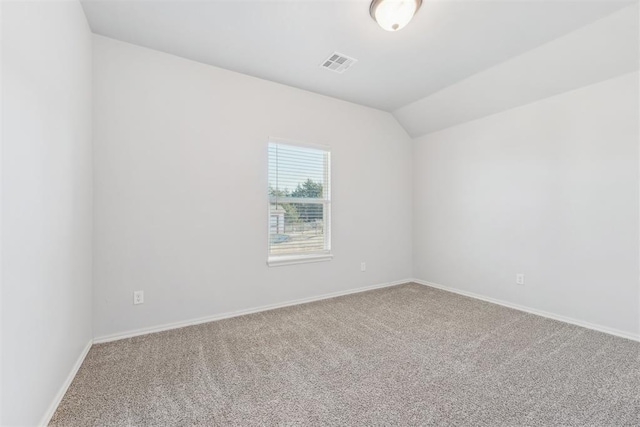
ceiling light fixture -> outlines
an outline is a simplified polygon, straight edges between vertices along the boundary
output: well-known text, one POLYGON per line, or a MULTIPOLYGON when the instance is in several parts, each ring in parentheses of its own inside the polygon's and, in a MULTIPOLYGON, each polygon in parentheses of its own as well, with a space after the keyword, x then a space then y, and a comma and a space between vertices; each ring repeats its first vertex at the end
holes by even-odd
POLYGON ((384 30, 391 31, 396 31, 401 29, 409 23, 422 4, 422 0, 372 0, 370 7, 370 15, 384 30))

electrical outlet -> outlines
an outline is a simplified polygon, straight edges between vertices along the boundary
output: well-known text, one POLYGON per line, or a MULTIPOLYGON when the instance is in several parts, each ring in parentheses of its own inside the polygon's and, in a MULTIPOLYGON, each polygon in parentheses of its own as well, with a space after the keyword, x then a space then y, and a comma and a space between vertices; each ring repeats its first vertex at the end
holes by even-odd
POLYGON ((517 274, 516 275, 516 284, 519 285, 524 285, 525 283, 525 275, 521 273, 517 274))
POLYGON ((362 261, 364 262, 361 262, 361 272, 365 272, 366 270, 366 262, 362 261))
POLYGON ((134 305, 143 304, 144 302, 144 292, 142 291, 134 291, 133 296, 133 303, 134 305))

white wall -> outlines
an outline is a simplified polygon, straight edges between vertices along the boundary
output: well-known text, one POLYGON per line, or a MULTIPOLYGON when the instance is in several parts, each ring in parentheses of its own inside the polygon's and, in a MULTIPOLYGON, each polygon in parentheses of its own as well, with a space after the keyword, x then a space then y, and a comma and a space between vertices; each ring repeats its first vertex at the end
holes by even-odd
POLYGON ((411 276, 411 140, 390 114, 198 63, 99 36, 94 36, 94 206, 94 331, 97 338, 129 331, 403 279, 411 276), (333 175, 332 236, 334 259, 328 262, 267 268, 267 140, 269 136, 332 146, 333 175), (133 290, 145 290, 145 304, 132 306, 133 290), (367 261, 367 272, 360 272, 360 261, 367 261))
POLYGON ((422 99, 394 111, 394 115, 413 138, 493 114, 628 73, 638 69, 639 9, 636 3, 557 39, 501 63, 422 99))
POLYGON ((4 2, 2 14, 2 113, 2 287, 2 378, 3 406, 2 425, 35 425, 42 421, 82 352, 92 337, 91 312, 92 157, 91 152, 91 35, 80 4, 76 2, 26 2, 4 2))
POLYGON ((91 95, 91 37, 80 6, 75 2, 11 2, 2 4, 2 315, 2 425, 34 425, 42 420, 92 334, 92 312, 96 337, 387 282, 412 276, 412 227, 414 272, 416 278, 581 320, 636 337, 640 333, 640 298, 638 284, 638 76, 637 72, 419 138, 413 145, 392 115, 100 37, 94 36, 94 104, 91 95), (333 220, 334 261, 274 268, 266 267, 266 143, 269 135, 333 146, 333 220), (146 304, 133 307, 132 290, 145 290, 146 304), (94 165, 95 240, 92 247, 92 161, 94 165), (514 285, 516 272, 526 273, 526 286, 514 285), (95 257, 94 298, 91 289, 92 250, 95 257), (91 148, 92 105, 95 125, 95 150, 91 148), (368 272, 359 272, 360 261, 367 261, 368 272))
POLYGON ((414 159, 414 274, 419 279, 590 323, 636 337, 640 334, 639 255, 638 72, 626 75, 428 135, 415 140, 414 159), (515 273, 526 273, 526 285, 515 286, 515 273))

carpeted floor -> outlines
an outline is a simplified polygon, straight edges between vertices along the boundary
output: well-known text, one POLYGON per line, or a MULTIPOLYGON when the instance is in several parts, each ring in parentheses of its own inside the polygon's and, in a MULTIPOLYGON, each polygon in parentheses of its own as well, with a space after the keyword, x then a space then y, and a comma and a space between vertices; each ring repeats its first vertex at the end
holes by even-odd
POLYGON ((93 346, 50 424, 56 426, 325 425, 544 426, 558 425, 623 426, 640 425, 640 343, 627 340, 415 284, 408 284, 93 346))

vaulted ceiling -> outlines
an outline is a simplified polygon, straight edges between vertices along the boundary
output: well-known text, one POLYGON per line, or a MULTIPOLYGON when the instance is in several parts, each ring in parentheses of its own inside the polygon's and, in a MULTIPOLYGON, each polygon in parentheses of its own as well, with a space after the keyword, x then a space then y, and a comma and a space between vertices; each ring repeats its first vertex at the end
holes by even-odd
POLYGON ((225 1, 154 1, 84 0, 83 5, 92 30, 98 34, 265 79, 387 111, 394 111, 439 91, 466 78, 573 31, 628 5, 631 1, 553 1, 521 0, 499 1, 471 0, 426 0, 413 21, 403 30, 393 33, 382 30, 369 16, 369 0, 225 1), (343 74, 333 73, 319 66, 334 50, 355 58, 359 61, 343 74))

